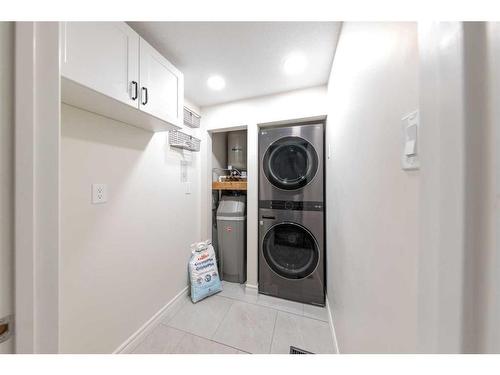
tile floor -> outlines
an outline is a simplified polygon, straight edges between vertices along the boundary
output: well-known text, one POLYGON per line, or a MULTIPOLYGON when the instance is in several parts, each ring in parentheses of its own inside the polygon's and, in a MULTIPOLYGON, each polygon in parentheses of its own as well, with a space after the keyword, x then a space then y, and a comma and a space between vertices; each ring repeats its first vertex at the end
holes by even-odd
POLYGON ((289 346, 295 346, 319 354, 335 353, 326 309, 258 294, 239 285, 223 282, 223 292, 194 304, 186 297, 166 314, 165 319, 135 348, 134 353, 148 354, 163 353, 179 353, 204 354, 289 353, 289 346))

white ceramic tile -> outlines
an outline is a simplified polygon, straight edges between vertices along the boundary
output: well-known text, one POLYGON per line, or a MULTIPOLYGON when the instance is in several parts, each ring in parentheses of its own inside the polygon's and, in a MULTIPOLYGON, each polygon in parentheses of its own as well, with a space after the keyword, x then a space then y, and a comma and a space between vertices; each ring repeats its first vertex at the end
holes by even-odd
POLYGON ((240 299, 244 298, 245 290, 245 289, 244 285, 222 281, 222 291, 217 295, 229 298, 240 299))
POLYGON ((321 320, 327 322, 329 321, 328 311, 326 307, 321 307, 312 305, 304 304, 304 308, 303 315, 307 317, 316 319, 321 320))
POLYGON ((321 321, 279 311, 278 313, 272 341, 271 353, 289 353, 290 346, 294 346, 318 354, 330 354, 334 353, 333 341, 331 331, 328 323, 321 321))
POLYGON ((174 349, 186 334, 183 332, 176 329, 160 324, 133 350, 133 354, 164 354, 173 352, 174 349))
POLYGON ((175 314, 173 318, 165 322, 168 326, 206 338, 211 338, 224 317, 235 300, 233 300, 216 295, 207 298, 195 304, 191 302, 184 304, 180 310, 175 314))
POLYGON ((255 303, 257 300, 257 293, 253 292, 252 290, 248 290, 245 286, 237 283, 231 283, 223 281, 222 286, 223 284, 223 290, 218 295, 229 298, 251 303, 255 303))
POLYGON ((203 338, 189 334, 186 334, 182 339, 175 349, 173 353, 178 354, 237 354, 238 350, 222 344, 203 338))
POLYGON ((278 310, 296 314, 301 315, 303 314, 303 304, 296 302, 283 299, 266 295, 260 294, 258 296, 257 303, 260 305, 276 309, 278 310))
POLYGON ((250 353, 269 353, 273 330, 277 312, 273 309, 253 304, 235 301, 213 337, 213 340, 250 353))
POLYGON ((168 321, 173 318, 180 309, 187 303, 191 301, 189 295, 185 295, 185 296, 180 297, 177 301, 170 306, 164 314, 163 318, 163 322, 164 322, 168 321))

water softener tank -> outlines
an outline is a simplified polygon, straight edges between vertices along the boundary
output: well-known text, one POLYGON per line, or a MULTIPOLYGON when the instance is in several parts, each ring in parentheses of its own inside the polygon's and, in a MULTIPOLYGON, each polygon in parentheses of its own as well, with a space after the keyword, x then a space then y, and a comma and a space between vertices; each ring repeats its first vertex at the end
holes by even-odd
POLYGON ((217 233, 219 248, 219 260, 220 264, 219 271, 223 280, 242 284, 246 282, 246 203, 246 196, 241 195, 237 196, 222 195, 217 212, 217 233))
POLYGON ((247 171, 247 131, 233 131, 228 133, 228 166, 231 166, 241 171, 247 171))

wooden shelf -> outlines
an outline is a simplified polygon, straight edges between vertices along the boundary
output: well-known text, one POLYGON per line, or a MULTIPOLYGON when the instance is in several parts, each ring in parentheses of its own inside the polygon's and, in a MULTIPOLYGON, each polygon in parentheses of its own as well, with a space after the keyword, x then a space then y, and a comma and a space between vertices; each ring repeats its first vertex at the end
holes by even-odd
POLYGON ((221 182, 216 181, 212 182, 212 189, 215 190, 247 190, 247 181, 231 181, 221 182))

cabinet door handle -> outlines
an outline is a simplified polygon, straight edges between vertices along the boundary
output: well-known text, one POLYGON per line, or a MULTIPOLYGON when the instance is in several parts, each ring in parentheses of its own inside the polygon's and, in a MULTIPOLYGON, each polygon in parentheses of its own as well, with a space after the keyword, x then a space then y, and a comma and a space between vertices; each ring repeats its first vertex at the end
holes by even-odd
POLYGON ((133 93, 131 97, 132 100, 137 100, 138 96, 138 83, 136 81, 132 81, 131 84, 133 89, 133 93))
POLYGON ((146 105, 148 101, 148 89, 146 87, 142 87, 142 94, 143 92, 142 99, 143 97, 142 105, 146 105))

